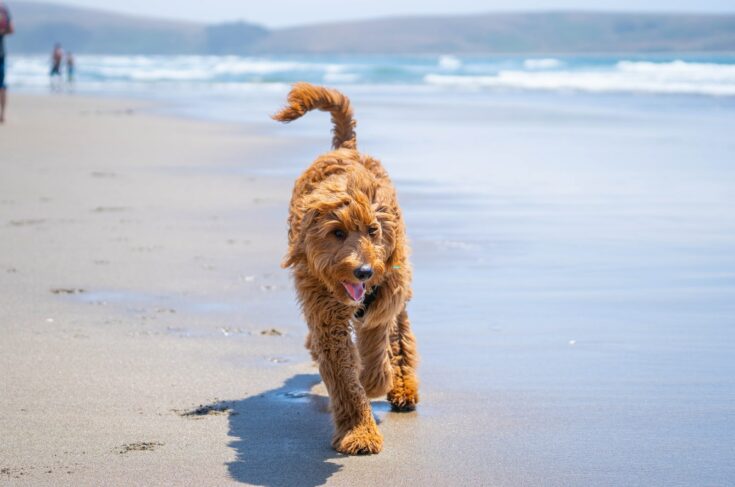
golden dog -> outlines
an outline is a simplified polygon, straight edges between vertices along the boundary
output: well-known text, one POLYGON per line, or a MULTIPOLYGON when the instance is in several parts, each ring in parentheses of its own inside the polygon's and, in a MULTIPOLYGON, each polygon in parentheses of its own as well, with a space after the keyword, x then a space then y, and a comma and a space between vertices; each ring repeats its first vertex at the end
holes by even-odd
POLYGON ((394 188, 380 161, 357 151, 355 125, 349 99, 337 91, 298 82, 289 94, 288 105, 274 116, 275 121, 289 122, 314 109, 330 112, 333 125, 333 151, 319 157, 296 181, 290 203, 288 240, 289 246, 283 265, 292 269, 298 297, 309 328, 306 344, 316 362, 329 394, 335 429, 332 445, 337 451, 348 454, 369 454, 381 451, 383 440, 372 414, 369 398, 385 394, 395 411, 412 411, 418 401, 417 353, 406 310, 406 304, 411 296, 411 273, 404 224, 394 188), (351 338, 354 330, 356 345, 351 338))

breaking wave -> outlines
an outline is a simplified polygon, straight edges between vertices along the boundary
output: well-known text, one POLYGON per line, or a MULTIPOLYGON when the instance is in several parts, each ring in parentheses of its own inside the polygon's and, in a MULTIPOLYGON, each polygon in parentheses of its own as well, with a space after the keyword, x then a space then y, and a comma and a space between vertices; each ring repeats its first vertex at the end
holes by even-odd
MULTIPOLYGON (((650 93, 659 94, 689 94, 719 96, 735 96, 735 64, 697 63, 680 61, 664 62, 636 61, 619 61, 610 67, 598 66, 559 70, 539 70, 539 65, 535 64, 532 70, 501 70, 495 74, 483 75, 461 75, 429 74, 423 79, 427 84, 463 88, 497 88, 527 90, 567 91, 577 91, 597 93, 616 92, 650 93)), ((546 67, 551 68, 551 62, 546 67)))
POLYGON ((545 58, 541 59, 529 59, 525 60, 523 64, 525 69, 532 70, 553 69, 561 67, 563 64, 563 62, 557 59, 551 58, 545 58))

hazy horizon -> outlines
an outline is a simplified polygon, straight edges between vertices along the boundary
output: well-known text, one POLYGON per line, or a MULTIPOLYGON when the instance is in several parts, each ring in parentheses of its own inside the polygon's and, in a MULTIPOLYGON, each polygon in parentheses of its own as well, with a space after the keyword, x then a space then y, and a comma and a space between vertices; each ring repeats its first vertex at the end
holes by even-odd
POLYGON ((464 15, 488 13, 561 11, 667 13, 722 14, 735 13, 735 8, 731 2, 720 0, 705 0, 696 2, 691 0, 670 1, 652 0, 642 8, 640 3, 631 0, 601 1, 592 6, 583 1, 567 0, 542 1, 536 0, 522 0, 516 1, 502 0, 480 3, 469 0, 456 0, 451 10, 446 9, 446 3, 433 0, 405 0, 389 4, 377 4, 363 0, 356 0, 348 4, 331 0, 315 0, 306 5, 296 0, 288 0, 258 5, 246 4, 238 0, 210 0, 206 5, 192 0, 169 1, 150 3, 145 0, 110 0, 103 3, 98 0, 16 0, 4 2, 12 8, 13 3, 46 3, 96 9, 117 13, 167 19, 210 23, 240 21, 252 22, 275 28, 317 23, 347 21, 396 16, 417 16, 464 15))

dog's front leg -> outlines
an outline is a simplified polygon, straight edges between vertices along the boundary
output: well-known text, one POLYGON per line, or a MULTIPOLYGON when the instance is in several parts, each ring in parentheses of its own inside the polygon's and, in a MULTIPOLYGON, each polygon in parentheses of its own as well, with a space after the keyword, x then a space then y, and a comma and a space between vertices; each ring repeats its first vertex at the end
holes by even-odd
POLYGON ((389 334, 394 325, 393 323, 373 323, 369 321, 360 324, 356 329, 358 351, 360 355, 361 364, 360 381, 368 396, 372 398, 382 396, 392 389, 393 375, 393 368, 389 352, 390 347, 389 334))
POLYGON ((361 454, 378 453, 382 448, 383 440, 373 417, 369 401, 359 379, 359 357, 350 335, 349 320, 346 316, 336 319, 324 320, 324 316, 315 316, 309 319, 311 337, 309 342, 313 356, 317 358, 320 373, 329 393, 332 412, 336 430, 331 444, 337 451, 347 454, 361 454))

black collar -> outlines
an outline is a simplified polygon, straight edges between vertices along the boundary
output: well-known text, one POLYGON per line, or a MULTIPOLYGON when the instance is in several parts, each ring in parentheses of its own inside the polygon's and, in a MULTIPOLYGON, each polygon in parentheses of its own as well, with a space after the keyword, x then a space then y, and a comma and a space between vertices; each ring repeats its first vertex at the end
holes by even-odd
POLYGON ((373 287, 370 293, 365 295, 364 299, 361 306, 355 313, 354 318, 362 318, 370 305, 374 302, 378 294, 379 286, 375 286, 377 287, 373 287))

